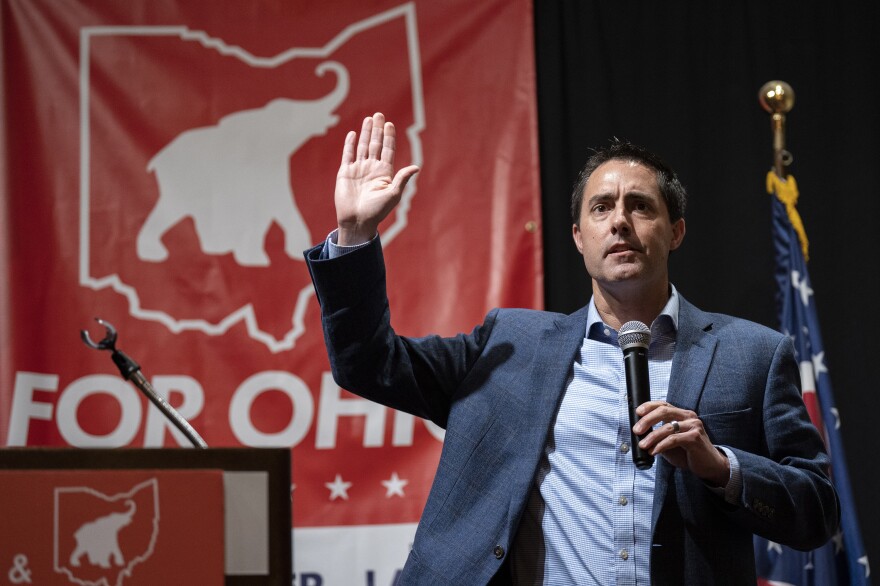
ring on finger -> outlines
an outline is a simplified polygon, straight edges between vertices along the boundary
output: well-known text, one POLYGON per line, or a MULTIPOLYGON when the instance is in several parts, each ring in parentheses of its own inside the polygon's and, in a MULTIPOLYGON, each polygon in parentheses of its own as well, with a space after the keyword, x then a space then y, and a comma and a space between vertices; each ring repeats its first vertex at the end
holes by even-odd
POLYGON ((671 425, 673 429, 673 433, 679 433, 680 429, 680 425, 678 421, 673 421, 669 424, 671 425))

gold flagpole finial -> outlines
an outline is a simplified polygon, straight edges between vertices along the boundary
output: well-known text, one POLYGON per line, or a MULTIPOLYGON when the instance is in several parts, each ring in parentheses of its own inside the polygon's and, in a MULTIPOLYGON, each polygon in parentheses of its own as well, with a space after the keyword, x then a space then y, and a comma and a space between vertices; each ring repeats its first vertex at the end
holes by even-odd
POLYGON ((767 187, 768 193, 774 194, 785 206, 787 214, 800 243, 804 259, 807 260, 809 244, 802 221, 796 208, 799 195, 796 182, 792 176, 786 174, 786 168, 792 161, 791 155, 785 148, 785 115, 794 107, 795 97, 793 89, 786 82, 775 80, 763 85, 759 91, 759 102, 764 109, 771 114, 771 125, 773 133, 774 163, 773 171, 768 172, 767 179, 767 187))
POLYGON ((785 150, 785 115, 794 107, 795 95, 790 85, 783 81, 775 80, 764 84, 759 91, 759 102, 764 109, 771 114, 771 124, 774 140, 774 170, 779 177, 784 179, 786 176, 785 169, 791 162, 791 154, 785 150))

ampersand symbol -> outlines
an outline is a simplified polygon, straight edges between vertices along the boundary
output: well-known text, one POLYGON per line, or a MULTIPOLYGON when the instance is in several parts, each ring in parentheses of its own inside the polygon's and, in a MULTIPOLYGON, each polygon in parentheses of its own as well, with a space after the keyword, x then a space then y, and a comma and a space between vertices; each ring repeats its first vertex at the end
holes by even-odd
POLYGON ((22 554, 17 554, 13 560, 13 567, 8 572, 9 580, 14 584, 31 583, 31 571, 27 568, 28 562, 28 557, 22 554))

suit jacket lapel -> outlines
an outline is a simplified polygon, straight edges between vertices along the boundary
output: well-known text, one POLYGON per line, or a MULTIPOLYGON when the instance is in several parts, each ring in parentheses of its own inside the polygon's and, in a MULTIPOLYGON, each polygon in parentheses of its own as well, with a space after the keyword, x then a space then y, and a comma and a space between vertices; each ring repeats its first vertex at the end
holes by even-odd
MULTIPOLYGON (((528 402, 529 412, 524 414, 522 432, 522 453, 529 456, 522 463, 528 470, 518 476, 522 481, 530 485, 547 442, 549 432, 571 372, 576 353, 582 345, 586 332, 586 325, 588 309, 585 307, 568 316, 561 316, 540 334, 530 377, 522 382, 528 386, 530 398, 528 402)), ((530 488, 526 485, 512 494, 525 494, 527 499, 530 488)), ((511 502, 511 514, 515 515, 517 508, 523 504, 511 502)))
POLYGON ((539 407, 538 414, 541 421, 549 426, 551 418, 555 415, 561 396, 567 384, 577 350, 582 346, 586 331, 587 308, 585 307, 571 315, 562 317, 555 321, 552 327, 544 331, 539 342, 538 353, 539 358, 532 372, 532 388, 539 392, 538 403, 539 407))
MULTIPOLYGON (((696 411, 717 344, 715 336, 710 333, 713 325, 711 315, 707 314, 680 297, 679 317, 675 353, 673 359, 667 396, 667 402, 681 408, 696 411)), ((656 474, 652 526, 655 526, 663 503, 674 468, 660 457, 656 474)))
POLYGON ((715 336, 710 334, 713 324, 710 315, 701 311, 680 296, 679 325, 667 396, 667 402, 685 409, 696 410, 717 344, 715 336))

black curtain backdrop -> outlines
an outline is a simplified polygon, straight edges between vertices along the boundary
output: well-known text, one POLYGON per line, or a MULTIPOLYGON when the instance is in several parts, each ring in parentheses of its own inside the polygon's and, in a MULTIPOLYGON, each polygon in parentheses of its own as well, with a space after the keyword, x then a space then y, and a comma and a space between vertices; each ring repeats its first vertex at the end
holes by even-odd
POLYGON ((880 351, 877 306, 880 295, 878 268, 880 201, 878 158, 880 87, 876 55, 880 55, 878 3, 772 1, 728 2, 536 0, 536 42, 547 308, 568 313, 585 304, 589 297, 589 279, 572 243, 567 195, 590 149, 614 137, 627 138, 660 154, 680 175, 690 194, 685 242, 671 258, 671 278, 682 294, 703 309, 729 313, 777 328, 770 201, 764 190, 765 175, 773 163, 770 118, 757 101, 758 90, 768 80, 781 79, 793 86, 797 102, 788 116, 787 148, 795 155, 790 171, 797 179, 801 195, 798 207, 810 241, 810 270, 860 523, 870 560, 880 567, 880 506, 875 496, 878 486, 876 424, 880 395, 875 368, 880 351))

